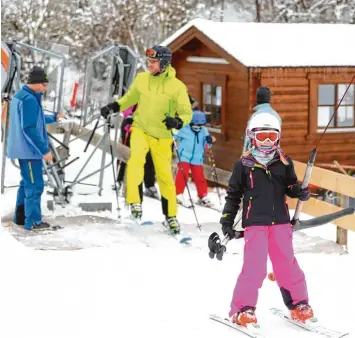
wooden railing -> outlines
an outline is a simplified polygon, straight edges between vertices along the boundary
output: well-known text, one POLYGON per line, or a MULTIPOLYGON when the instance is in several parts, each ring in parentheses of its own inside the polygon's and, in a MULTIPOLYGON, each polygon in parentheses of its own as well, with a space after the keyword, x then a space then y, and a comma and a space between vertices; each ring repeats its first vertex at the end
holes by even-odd
MULTIPOLYGON (((315 217, 335 212, 343 209, 349 206, 349 197, 355 198, 355 178, 350 176, 325 169, 314 167, 312 173, 310 183, 321 188, 337 193, 338 202, 338 206, 332 204, 312 197, 309 201, 303 203, 302 212, 315 217)), ((355 231, 355 214, 346 216, 331 222, 337 226, 336 241, 339 245, 347 246, 347 230, 355 231)), ((225 187, 228 186, 228 182, 231 172, 220 169, 216 169, 219 184, 225 187)), ((295 171, 300 182, 303 178, 306 168, 306 164, 300 162, 294 161, 295 171)), ((208 181, 214 182, 214 180, 210 166, 205 165, 204 168, 205 176, 208 181)), ((293 209, 296 207, 297 199, 290 199, 289 197, 288 202, 289 208, 293 209)))

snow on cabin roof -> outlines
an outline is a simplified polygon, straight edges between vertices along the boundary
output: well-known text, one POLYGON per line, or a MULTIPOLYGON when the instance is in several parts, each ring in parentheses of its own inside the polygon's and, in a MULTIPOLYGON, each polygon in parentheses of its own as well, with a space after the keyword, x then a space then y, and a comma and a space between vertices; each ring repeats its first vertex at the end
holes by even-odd
POLYGON ((231 56, 248 67, 273 67, 342 66, 355 66, 355 24, 322 24, 300 23, 265 23, 217 22, 198 18, 189 22, 162 43, 166 47, 190 28, 195 27, 206 36, 217 44, 231 56))

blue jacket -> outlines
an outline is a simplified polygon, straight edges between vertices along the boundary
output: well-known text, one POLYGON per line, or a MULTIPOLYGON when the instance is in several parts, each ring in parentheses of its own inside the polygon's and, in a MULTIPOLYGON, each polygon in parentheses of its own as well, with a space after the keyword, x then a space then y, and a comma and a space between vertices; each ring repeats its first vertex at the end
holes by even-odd
POLYGON ((45 115, 41 105, 41 98, 43 94, 35 92, 27 86, 25 86, 16 93, 11 102, 10 109, 9 130, 7 148, 7 157, 13 159, 42 159, 45 154, 49 152, 48 136, 46 129, 46 123, 56 123, 56 114, 45 115))
POLYGON ((207 143, 206 138, 209 134, 209 133, 206 127, 202 127, 200 131, 197 133, 192 130, 190 125, 188 125, 179 130, 179 132, 173 136, 179 140, 178 152, 181 160, 181 162, 186 162, 195 165, 202 165, 204 160, 205 147, 207 143))

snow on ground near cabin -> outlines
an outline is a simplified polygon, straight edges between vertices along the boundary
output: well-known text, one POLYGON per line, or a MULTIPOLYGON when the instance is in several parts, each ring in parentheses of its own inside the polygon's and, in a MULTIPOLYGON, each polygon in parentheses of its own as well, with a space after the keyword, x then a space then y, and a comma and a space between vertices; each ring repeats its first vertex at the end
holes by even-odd
MULTIPOLYGON (((243 241, 234 241, 228 245, 228 251, 222 262, 208 258, 207 237, 213 231, 220 232, 218 224, 219 212, 197 207, 197 214, 203 228, 202 233, 196 228, 192 211, 179 207, 179 218, 186 232, 192 233, 193 241, 192 247, 184 247, 172 238, 161 233, 159 224, 148 227, 118 224, 115 212, 83 213, 73 205, 65 209, 57 208, 53 214, 43 204, 43 212, 53 224, 66 222, 66 228, 51 235, 19 236, 15 229, 0 227, 0 337, 46 338, 133 337, 197 337, 236 337, 237 332, 207 319, 209 313, 227 314, 234 285, 242 264, 243 241), (37 248, 61 250, 33 250, 37 248), (86 250, 62 250, 84 248, 86 250)), ((354 233, 349 234, 349 254, 344 253, 334 242, 336 230, 332 224, 315 229, 295 233, 294 242, 298 260, 307 277, 311 303, 320 320, 335 329, 354 332, 348 337, 355 337, 355 325, 352 319, 355 296, 353 285, 355 256, 354 233)), ((291 326, 270 315, 268 309, 273 306, 283 307, 276 283, 265 280, 260 296, 257 312, 260 322, 268 337, 315 337, 316 335, 291 326)), ((3 221, 8 219, 14 203, 16 188, 8 188, 1 199, 3 221)), ((151 199, 144 199, 145 218, 156 221, 162 221, 159 202, 151 199)), ((111 170, 107 170, 105 181, 106 192, 99 200, 113 200, 115 195, 109 190, 111 183, 111 170)), ((8 164, 6 182, 9 186, 18 182, 18 171, 8 164)), ((72 155, 81 154, 85 143, 78 141, 73 143, 72 155)), ((99 199, 98 195, 86 196, 76 195, 73 204, 80 200, 99 199)), ((68 176, 75 176, 78 170, 79 161, 72 167, 68 176)), ((96 153, 90 167, 99 163, 100 153, 96 153)), ((218 201, 216 194, 212 193, 213 200, 218 201)), ((309 216, 302 214, 302 219, 309 216)))

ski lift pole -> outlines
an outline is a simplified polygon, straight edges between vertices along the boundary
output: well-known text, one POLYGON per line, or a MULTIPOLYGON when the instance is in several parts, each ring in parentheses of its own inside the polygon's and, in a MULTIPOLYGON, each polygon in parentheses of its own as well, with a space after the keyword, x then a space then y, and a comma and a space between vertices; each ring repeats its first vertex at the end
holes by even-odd
POLYGON ((212 175, 214 179, 214 182, 216 186, 217 193, 219 200, 220 205, 222 208, 222 200, 219 188, 218 176, 217 175, 216 166, 214 158, 214 153, 213 155, 212 149, 207 146, 206 148, 208 159, 209 162, 212 169, 212 175))
MULTIPOLYGON (((301 187, 304 189, 304 188, 309 187, 308 186, 311 176, 312 171, 317 153, 317 149, 325 134, 330 124, 333 119, 346 95, 355 79, 355 73, 352 79, 346 89, 341 99, 337 105, 335 110, 328 123, 316 145, 316 146, 311 152, 308 162, 306 170, 301 187)), ((300 214, 303 203, 303 201, 299 200, 298 200, 293 218, 291 222, 291 223, 294 227, 299 220, 299 218, 300 214)))

